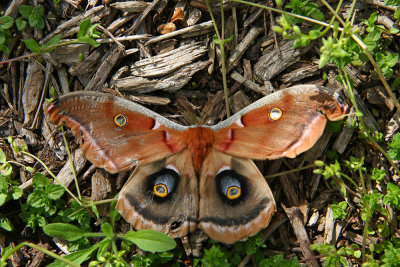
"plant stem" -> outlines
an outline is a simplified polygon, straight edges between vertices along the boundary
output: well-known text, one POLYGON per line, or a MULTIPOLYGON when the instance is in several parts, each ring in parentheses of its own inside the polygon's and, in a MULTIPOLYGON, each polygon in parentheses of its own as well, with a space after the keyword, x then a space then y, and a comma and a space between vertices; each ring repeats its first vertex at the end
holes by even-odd
MULTIPOLYGON (((362 117, 357 117, 359 118, 359 122, 362 130, 366 135, 368 139, 384 156, 388 161, 391 166, 395 169, 398 174, 400 174, 400 171, 398 167, 389 156, 386 152, 370 134, 366 129, 368 129, 365 124, 362 117)), ((343 84, 351 102, 355 109, 357 113, 362 113, 359 109, 352 90, 350 82, 348 77, 347 72, 339 69, 339 70, 344 78, 342 81, 342 85, 343 84)))
POLYGON ((77 201, 78 204, 82 206, 82 204, 80 200, 63 184, 46 165, 44 162, 43 162, 38 158, 32 154, 24 151, 21 151, 21 153, 29 156, 33 158, 39 162, 48 172, 53 178, 55 180, 61 185, 64 187, 64 188, 71 196, 73 198, 77 201))
POLYGON ((265 179, 276 177, 283 175, 284 175, 300 171, 315 167, 317 165, 313 164, 309 164, 309 165, 294 169, 273 174, 264 176, 265 179))
POLYGON ((230 117, 229 98, 229 92, 227 87, 226 70, 225 53, 224 49, 224 45, 225 43, 223 39, 224 37, 224 28, 223 1, 221 0, 221 6, 222 34, 222 38, 219 32, 216 21, 213 15, 212 10, 212 9, 209 2, 211 0, 206 0, 205 2, 209 11, 214 27, 215 31, 221 51, 221 63, 222 71, 221 69, 222 74, 224 93, 225 102, 227 117, 230 117))
POLYGON ((24 246, 28 246, 40 251, 70 266, 75 267, 79 267, 79 265, 52 252, 44 248, 32 243, 27 242, 23 242, 16 246, 5 254, 1 259, 1 262, 6 262, 11 256, 11 255, 24 246))
POLYGON ((71 169, 73 173, 73 177, 75 182, 76 190, 78 194, 78 198, 81 200, 82 199, 80 191, 79 184, 77 178, 77 176, 73 160, 72 159, 72 158, 68 144, 68 142, 67 142, 64 130, 64 128, 61 124, 61 129, 64 142, 64 144, 65 144, 68 156, 71 167, 71 169))

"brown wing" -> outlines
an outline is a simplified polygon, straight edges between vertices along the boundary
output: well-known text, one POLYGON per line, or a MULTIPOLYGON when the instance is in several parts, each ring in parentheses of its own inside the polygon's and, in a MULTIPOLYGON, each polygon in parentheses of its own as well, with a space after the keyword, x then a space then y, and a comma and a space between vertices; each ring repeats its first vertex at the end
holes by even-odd
POLYGON ((230 244, 255 234, 268 225, 273 214, 275 213, 276 207, 273 195, 266 181, 252 160, 234 157, 218 151, 212 150, 205 160, 201 171, 200 180, 200 194, 199 227, 214 240, 230 244))
POLYGON ((73 130, 74 134, 82 137, 82 149, 89 160, 98 167, 104 168, 111 173, 130 169, 139 162, 144 164, 148 162, 155 161, 182 150, 183 146, 175 142, 186 127, 176 124, 145 108, 130 101, 98 92, 75 92, 61 97, 49 105, 46 110, 51 121, 60 125, 64 123, 73 130))
POLYGON ((188 150, 185 150, 180 153, 160 161, 138 166, 119 194, 119 199, 116 207, 122 215, 131 225, 137 229, 150 229, 163 232, 168 234, 172 237, 181 237, 192 231, 197 227, 198 205, 199 198, 198 193, 198 182, 188 150))
POLYGON ((327 120, 340 120, 346 112, 347 106, 343 104, 327 89, 319 86, 311 85, 302 85, 285 89, 265 97, 247 107, 230 118, 212 127, 215 132, 215 143, 214 147, 218 150, 236 156, 255 159, 272 159, 282 157, 294 157, 312 147, 322 134, 327 120))

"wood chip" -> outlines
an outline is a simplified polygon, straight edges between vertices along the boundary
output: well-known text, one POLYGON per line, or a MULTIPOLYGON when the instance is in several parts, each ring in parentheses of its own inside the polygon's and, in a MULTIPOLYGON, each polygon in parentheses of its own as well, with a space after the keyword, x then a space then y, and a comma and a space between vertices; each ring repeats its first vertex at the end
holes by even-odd
POLYGON ((98 69, 96 73, 85 88, 85 90, 90 91, 98 91, 102 89, 105 81, 107 79, 108 75, 118 60, 120 56, 123 52, 123 48, 117 45, 113 45, 115 46, 111 49, 103 56, 102 63, 98 69))
POLYGON ((125 12, 130 12, 137 13, 142 12, 152 3, 140 1, 126 1, 124 2, 116 2, 109 5, 112 7, 118 9, 125 12))
POLYGON ((213 31, 213 26, 212 21, 208 21, 203 23, 184 28, 167 34, 155 37, 147 41, 145 44, 147 46, 154 43, 174 37, 182 35, 183 38, 193 37, 193 36, 206 34, 205 33, 213 31))
POLYGON ((24 126, 31 126, 32 121, 33 122, 40 99, 43 88, 44 82, 44 74, 38 63, 32 61, 28 66, 26 79, 23 91, 22 100, 23 107, 24 113, 24 126))
POLYGON ((250 45, 254 44, 255 39, 263 32, 263 29, 258 27, 252 27, 240 43, 235 47, 227 61, 228 65, 228 69, 227 72, 230 72, 240 61, 243 55, 250 45))
POLYGON ((260 94, 265 96, 269 94, 269 92, 264 88, 258 85, 258 84, 246 79, 237 72, 235 71, 234 70, 231 74, 231 78, 240 83, 241 83, 247 88, 260 94))
MULTIPOLYGON (((58 179, 64 186, 69 187, 70 185, 74 180, 74 174, 71 168, 71 165, 69 161, 67 161, 64 166, 60 171, 57 176, 58 179)), ((78 175, 83 168, 87 161, 87 159, 85 158, 81 149, 76 149, 72 155, 72 157, 75 169, 76 169, 76 172, 78 175)), ((58 184, 59 182, 58 181, 54 181, 54 183, 58 184)))
POLYGON ((308 236, 303 224, 303 221, 300 209, 297 207, 293 207, 287 208, 282 202, 282 208, 283 208, 291 223, 293 229, 296 236, 299 241, 301 249, 305 258, 310 259, 310 260, 306 262, 311 265, 316 267, 319 266, 318 262, 315 258, 315 257, 314 253, 310 250, 310 245, 311 243, 308 236))
POLYGON ((261 82, 270 80, 296 62, 300 60, 300 56, 306 52, 310 49, 311 45, 306 48, 297 49, 293 49, 293 41, 288 40, 284 40, 279 43, 279 48, 271 50, 259 58, 258 62, 254 65, 254 73, 256 80, 261 82))
POLYGON ((300 66, 296 68, 292 71, 289 73, 282 75, 281 79, 283 83, 295 83, 303 79, 319 74, 321 71, 317 65, 305 64, 307 65, 300 66))
POLYGON ((324 238, 324 244, 335 244, 336 240, 335 241, 334 236, 335 222, 333 216, 333 212, 330 206, 328 206, 327 209, 325 219, 324 238))

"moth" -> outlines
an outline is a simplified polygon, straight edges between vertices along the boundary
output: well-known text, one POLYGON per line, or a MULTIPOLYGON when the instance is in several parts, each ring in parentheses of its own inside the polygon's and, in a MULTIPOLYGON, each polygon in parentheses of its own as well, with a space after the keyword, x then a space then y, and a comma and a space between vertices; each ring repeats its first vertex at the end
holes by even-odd
POLYGON ((200 125, 186 126, 175 123, 140 105, 121 98, 98 92, 75 92, 62 96, 50 104, 46 110, 51 121, 59 125, 66 124, 81 141, 81 147, 86 157, 95 165, 112 173, 129 170, 137 166, 119 194, 117 208, 124 218, 136 229, 152 229, 166 233, 175 238, 184 236, 198 227, 214 240, 230 244, 253 235, 268 225, 276 209, 276 204, 270 188, 253 161, 286 157, 292 158, 312 147, 322 134, 327 120, 340 120, 346 112, 347 106, 328 89, 314 85, 300 85, 281 90, 262 98, 225 120, 213 126, 200 125))

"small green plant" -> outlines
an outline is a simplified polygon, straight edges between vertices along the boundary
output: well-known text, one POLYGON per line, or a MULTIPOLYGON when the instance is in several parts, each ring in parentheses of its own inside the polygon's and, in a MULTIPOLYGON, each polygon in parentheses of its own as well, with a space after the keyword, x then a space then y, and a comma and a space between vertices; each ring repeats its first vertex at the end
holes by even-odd
MULTIPOLYGON (((19 14, 20 13, 23 17, 23 18, 27 19, 30 26, 34 28, 43 29, 44 27, 44 20, 43 13, 44 15, 44 10, 43 6, 40 5, 36 7, 34 7, 31 5, 22 5, 18 7, 19 14)), ((26 25, 26 21, 21 18, 18 18, 16 22, 19 30, 23 30, 24 29, 26 25)))
POLYGON ((59 215, 56 213, 64 207, 65 203, 61 198, 65 191, 63 186, 51 183, 47 177, 40 173, 36 173, 33 178, 32 186, 34 188, 32 193, 28 197, 26 203, 22 204, 22 212, 19 213, 19 215, 24 222, 31 228, 35 231, 37 226, 41 226, 42 227, 48 223, 48 221, 59 215))
MULTIPOLYGON (((96 260, 92 260, 88 266, 110 265, 111 266, 130 266, 125 258, 130 245, 134 244, 143 250, 153 252, 163 252, 174 248, 176 244, 174 240, 165 234, 151 230, 129 231, 125 234, 117 234, 114 230, 115 222, 121 217, 115 207, 115 200, 110 211, 110 222, 103 223, 101 227, 101 232, 96 233, 85 230, 70 224, 60 223, 49 224, 43 227, 44 232, 49 236, 61 238, 71 242, 76 242, 80 240, 86 240, 90 238, 102 239, 86 249, 81 249, 71 254, 63 257, 79 265, 89 259, 92 254, 97 251, 96 256, 96 260), (126 250, 117 250, 116 240, 121 240, 126 250)), ((63 266, 59 260, 48 266, 63 266)))
POLYGON ((1 16, 0 19, 0 51, 4 51, 3 52, 8 54, 9 52, 9 50, 7 46, 11 41, 12 40, 10 31, 9 29, 13 26, 14 20, 12 17, 8 16, 1 16))
POLYGON ((42 53, 51 52, 57 47, 77 43, 87 43, 97 48, 100 44, 94 39, 99 38, 101 33, 96 30, 97 24, 91 24, 90 19, 86 19, 81 22, 79 26, 79 30, 77 35, 77 39, 72 41, 60 44, 61 35, 56 35, 47 42, 47 43, 40 46, 36 40, 32 39, 23 40, 27 48, 33 52, 38 54, 42 53))
POLYGON ((300 266, 297 258, 295 259, 285 259, 282 253, 278 255, 272 256, 261 261, 258 266, 261 267, 296 267, 300 266))
POLYGON ((358 258, 360 258, 361 254, 361 252, 358 247, 357 245, 352 245, 354 246, 348 248, 344 247, 341 248, 337 250, 336 249, 333 245, 325 244, 312 244, 310 248, 319 252, 319 253, 323 255, 327 255, 325 259, 325 263, 324 266, 329 267, 343 266, 347 266, 348 264, 346 258, 348 256, 358 258))
MULTIPOLYGON (((11 200, 17 200, 21 198, 23 193, 22 189, 18 188, 19 183, 15 180, 12 179, 13 171, 12 173, 12 168, 11 164, 7 160, 4 151, 0 149, 0 165, 1 163, 0 170, 0 206, 3 206, 7 202, 11 200)), ((13 224, 4 214, 0 213, 0 227, 8 231, 13 231, 13 224)))

